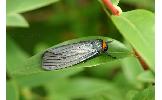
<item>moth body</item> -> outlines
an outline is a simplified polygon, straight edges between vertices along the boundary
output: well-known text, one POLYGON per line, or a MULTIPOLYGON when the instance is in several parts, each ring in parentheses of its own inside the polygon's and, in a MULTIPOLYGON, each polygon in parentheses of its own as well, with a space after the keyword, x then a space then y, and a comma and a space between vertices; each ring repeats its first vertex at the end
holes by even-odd
POLYGON ((101 54, 107 51, 108 49, 108 43, 101 39, 96 39, 94 40, 80 41, 80 42, 64 45, 57 47, 49 49, 48 50, 44 52, 42 60, 42 68, 46 70, 56 70, 69 67, 74 65, 85 61, 93 57, 101 54))

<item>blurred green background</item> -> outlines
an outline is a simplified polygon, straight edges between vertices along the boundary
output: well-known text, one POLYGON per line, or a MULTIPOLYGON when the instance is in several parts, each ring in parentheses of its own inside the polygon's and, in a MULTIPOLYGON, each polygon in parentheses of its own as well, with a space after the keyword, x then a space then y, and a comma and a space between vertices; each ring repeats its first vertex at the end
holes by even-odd
MULTIPOLYGON (((114 61, 106 64, 88 68, 81 68, 68 70, 64 72, 50 72, 36 73, 31 75, 27 75, 15 77, 11 76, 8 67, 16 66, 22 63, 29 58, 39 52, 64 41, 69 40, 76 38, 91 36, 105 36, 110 37, 117 40, 125 43, 125 40, 114 24, 111 20, 106 14, 101 5, 97 0, 59 0, 59 1, 52 3, 38 9, 21 13, 25 18, 29 24, 29 27, 20 26, 18 27, 7 26, 7 100, 154 100, 154 73, 149 70, 145 71, 137 58, 133 57, 128 57, 120 61, 114 61)), ((144 9, 149 11, 154 12, 154 0, 120 0, 119 6, 121 7, 124 12, 137 9, 144 9)), ((8 5, 11 0, 7 0, 8 5)))

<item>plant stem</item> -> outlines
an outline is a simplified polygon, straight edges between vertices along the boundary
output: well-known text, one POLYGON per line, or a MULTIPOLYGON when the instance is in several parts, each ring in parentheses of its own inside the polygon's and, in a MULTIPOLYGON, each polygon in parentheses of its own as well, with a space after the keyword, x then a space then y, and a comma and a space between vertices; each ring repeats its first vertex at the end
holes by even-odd
POLYGON ((112 13, 114 15, 119 16, 120 14, 119 10, 114 6, 110 0, 102 0, 102 1, 105 5, 112 13))

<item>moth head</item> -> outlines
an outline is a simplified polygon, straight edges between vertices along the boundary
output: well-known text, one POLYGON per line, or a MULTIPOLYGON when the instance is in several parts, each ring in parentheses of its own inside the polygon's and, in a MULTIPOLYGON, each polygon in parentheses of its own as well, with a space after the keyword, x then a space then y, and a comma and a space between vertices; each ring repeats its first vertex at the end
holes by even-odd
POLYGON ((103 40, 102 45, 102 49, 105 53, 108 49, 108 45, 107 42, 103 40))
POLYGON ((102 48, 105 53, 108 49, 108 44, 112 42, 113 41, 105 41, 103 40, 102 44, 102 48))

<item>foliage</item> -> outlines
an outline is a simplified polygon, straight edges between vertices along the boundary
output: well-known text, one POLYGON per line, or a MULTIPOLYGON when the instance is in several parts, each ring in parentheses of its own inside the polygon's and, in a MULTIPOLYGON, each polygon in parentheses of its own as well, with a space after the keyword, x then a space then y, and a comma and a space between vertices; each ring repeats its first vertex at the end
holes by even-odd
POLYGON ((155 81, 154 76, 155 78, 154 37, 155 33, 154 28, 154 0, 149 0, 146 2, 143 0, 138 1, 136 0, 111 0, 113 4, 121 7, 124 12, 119 16, 113 16, 107 9, 101 0, 24 0, 26 1, 18 0, 7 0, 7 54, 7 100, 154 100, 155 94, 154 85, 155 81), (108 46, 109 46, 107 53, 117 58, 115 60, 106 54, 95 57, 83 63, 78 64, 66 69, 50 71, 46 71, 41 68, 41 60, 42 55, 46 49, 80 41, 83 40, 90 40, 92 39, 102 39, 112 41, 108 46), (137 55, 133 54, 135 50, 139 54, 137 55), (143 67, 146 62, 147 68, 143 67), (142 58, 142 61, 138 58, 142 58))

